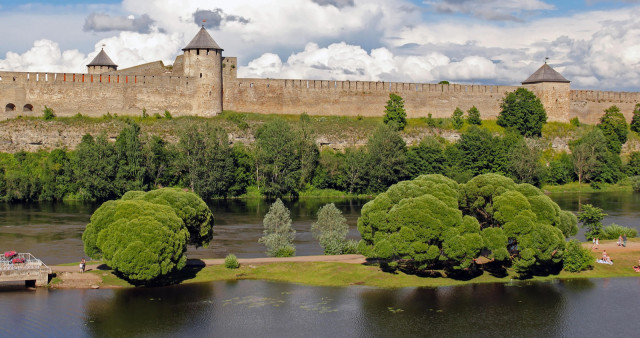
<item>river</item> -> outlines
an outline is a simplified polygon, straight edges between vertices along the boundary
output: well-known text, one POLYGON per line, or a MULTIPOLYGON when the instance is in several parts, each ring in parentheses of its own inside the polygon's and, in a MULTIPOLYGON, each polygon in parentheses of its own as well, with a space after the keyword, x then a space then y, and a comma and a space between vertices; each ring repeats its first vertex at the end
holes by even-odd
MULTIPOLYGON (((470 285, 461 287, 382 289, 355 286, 346 288, 317 287, 262 281, 219 282, 181 285, 172 287, 111 290, 26 290, 21 287, 0 287, 0 336, 168 336, 274 337, 327 336, 387 337, 396 336, 634 336, 639 332, 637 301, 640 297, 640 278, 616 278, 612 279, 470 285)), ((0 251, 11 249, 32 253, 49 264, 76 261, 83 255, 81 234, 96 206, 84 204, 39 203, 35 204, 0 204, 0 251)), ((256 242, 262 231, 261 221, 269 206, 261 200, 247 201, 231 200, 210 202, 216 218, 214 242, 206 249, 189 249, 189 257, 222 257, 230 252, 242 257, 264 257, 264 247, 256 242)), ((350 225, 350 238, 359 238, 355 225, 365 200, 332 200, 308 199, 284 203, 290 208, 294 227, 297 231, 296 244, 299 255, 321 254, 321 249, 311 237, 310 226, 319 207, 333 201, 342 210, 350 225)), ((640 213, 640 193, 598 193, 594 194, 555 194, 550 196, 565 210, 578 211, 581 204, 589 203, 602 208, 608 214, 603 224, 615 223, 636 228, 640 213)))

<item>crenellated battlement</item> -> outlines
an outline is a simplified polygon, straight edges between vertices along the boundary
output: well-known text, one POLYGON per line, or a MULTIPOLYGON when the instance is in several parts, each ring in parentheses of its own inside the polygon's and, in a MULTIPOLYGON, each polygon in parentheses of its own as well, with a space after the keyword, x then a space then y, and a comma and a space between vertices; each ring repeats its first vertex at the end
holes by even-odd
POLYGON ((5 85, 38 85, 81 84, 100 84, 123 85, 143 85, 147 84, 152 85, 181 85, 188 86, 191 78, 184 76, 162 75, 124 75, 104 73, 100 74, 72 73, 53 73, 31 72, 0 72, 0 86, 5 85))

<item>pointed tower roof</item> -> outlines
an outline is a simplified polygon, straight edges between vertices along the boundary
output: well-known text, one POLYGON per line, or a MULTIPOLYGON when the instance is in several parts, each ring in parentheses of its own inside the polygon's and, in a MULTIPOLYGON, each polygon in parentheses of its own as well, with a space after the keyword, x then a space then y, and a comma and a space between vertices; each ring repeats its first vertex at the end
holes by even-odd
POLYGON ((196 35, 187 46, 182 49, 183 51, 197 49, 207 49, 222 50, 207 31, 203 25, 199 32, 196 35))
POLYGON ((103 48, 98 54, 87 66, 110 66, 117 67, 117 66, 106 53, 103 48))
POLYGON ((570 83, 570 81, 568 80, 559 73, 552 68, 546 63, 535 72, 526 80, 521 84, 523 85, 528 84, 532 84, 546 82, 551 82, 570 83))

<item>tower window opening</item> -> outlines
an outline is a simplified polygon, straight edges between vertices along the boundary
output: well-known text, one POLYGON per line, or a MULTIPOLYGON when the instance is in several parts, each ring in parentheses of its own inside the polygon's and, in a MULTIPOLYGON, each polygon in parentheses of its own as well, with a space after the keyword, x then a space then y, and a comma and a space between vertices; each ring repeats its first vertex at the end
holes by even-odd
POLYGON ((200 50, 198 50, 200 49, 196 50, 197 55, 200 55, 200 50))
POLYGON ((200 77, 201 79, 203 75, 201 74, 203 73, 200 73, 200 77))

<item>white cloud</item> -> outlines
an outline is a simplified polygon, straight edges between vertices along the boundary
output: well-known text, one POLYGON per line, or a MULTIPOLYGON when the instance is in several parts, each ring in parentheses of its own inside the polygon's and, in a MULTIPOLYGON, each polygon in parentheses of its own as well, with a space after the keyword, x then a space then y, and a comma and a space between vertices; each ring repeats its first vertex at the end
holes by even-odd
POLYGON ((6 54, 6 58, 0 61, 0 70, 23 71, 56 72, 82 72, 86 71, 86 65, 89 61, 85 55, 77 50, 69 50, 61 52, 58 43, 44 39, 35 41, 32 48, 22 54, 10 52, 6 54))
POLYGON ((489 20, 502 21, 523 21, 522 17, 533 11, 550 10, 555 9, 555 6, 539 0, 485 0, 481 1, 475 0, 433 0, 424 2, 429 5, 438 12, 449 13, 461 13, 470 14, 476 17, 489 20))

